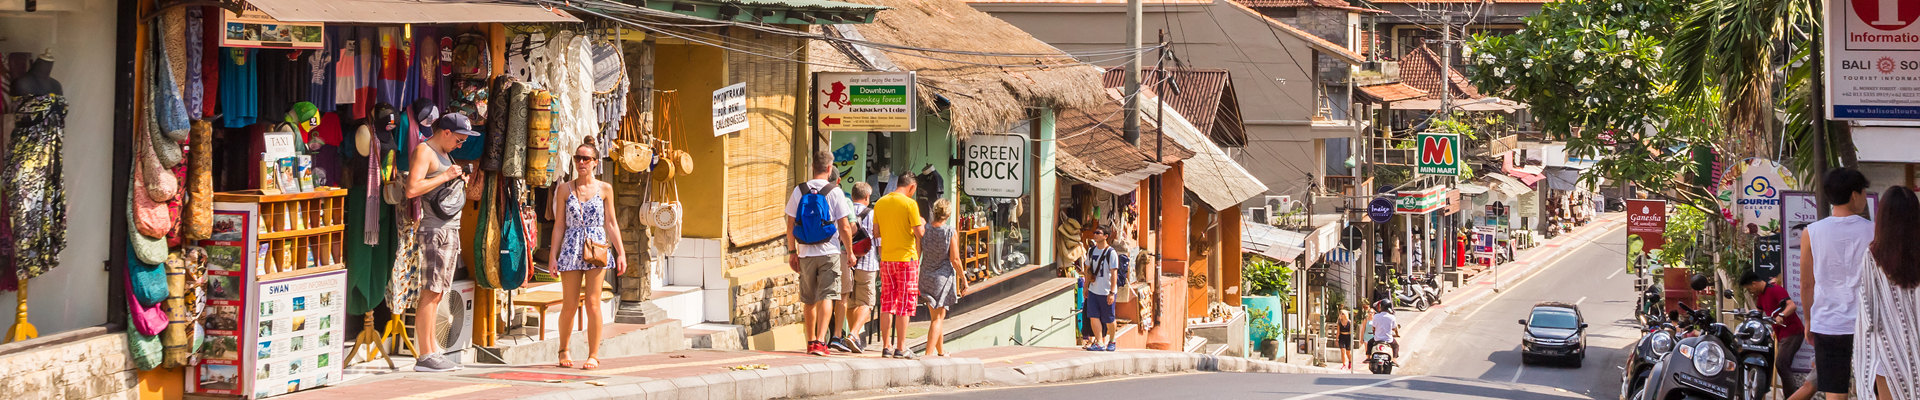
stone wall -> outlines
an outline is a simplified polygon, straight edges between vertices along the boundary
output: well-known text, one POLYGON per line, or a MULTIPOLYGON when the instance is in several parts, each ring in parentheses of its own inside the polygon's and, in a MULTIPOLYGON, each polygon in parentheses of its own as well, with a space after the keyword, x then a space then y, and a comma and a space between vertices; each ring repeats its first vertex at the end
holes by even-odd
MULTIPOLYGON (((1297 11, 1297 16, 1290 23, 1300 29, 1340 46, 1344 46, 1349 42, 1348 11, 1339 9, 1303 7, 1297 11)), ((1324 83, 1343 83, 1347 78, 1348 64, 1329 55, 1322 54, 1317 56, 1317 64, 1320 81, 1324 83)))
POLYGON ((741 283, 733 288, 734 301, 731 318, 733 324, 746 326, 750 335, 762 334, 776 327, 802 323, 802 304, 798 295, 797 274, 790 272, 741 283))
POLYGON ((124 332, 111 332, 105 327, 91 327, 13 344, 0 345, 0 399, 134 400, 139 398, 137 372, 127 351, 128 343, 124 332))

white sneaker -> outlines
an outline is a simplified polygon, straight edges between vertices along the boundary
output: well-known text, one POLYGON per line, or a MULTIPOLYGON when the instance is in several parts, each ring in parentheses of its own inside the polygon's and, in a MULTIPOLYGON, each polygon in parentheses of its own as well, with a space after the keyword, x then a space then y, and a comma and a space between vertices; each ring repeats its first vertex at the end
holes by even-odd
POLYGON ((448 372, 460 370, 464 368, 462 365, 447 359, 444 355, 434 354, 418 359, 414 367, 415 372, 448 372))

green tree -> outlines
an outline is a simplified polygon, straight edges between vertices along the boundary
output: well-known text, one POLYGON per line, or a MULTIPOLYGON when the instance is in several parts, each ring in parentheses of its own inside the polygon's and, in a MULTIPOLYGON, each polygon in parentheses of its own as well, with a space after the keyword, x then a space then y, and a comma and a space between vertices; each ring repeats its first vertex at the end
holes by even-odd
POLYGON ((1808 0, 1705 0, 1694 3, 1686 13, 1686 21, 1675 32, 1665 61, 1672 67, 1673 82, 1679 94, 1696 97, 1711 88, 1718 94, 1722 123, 1734 134, 1730 136, 1732 153, 1744 157, 1776 157, 1774 135, 1776 54, 1789 39, 1804 43, 1808 29, 1817 29, 1808 0))

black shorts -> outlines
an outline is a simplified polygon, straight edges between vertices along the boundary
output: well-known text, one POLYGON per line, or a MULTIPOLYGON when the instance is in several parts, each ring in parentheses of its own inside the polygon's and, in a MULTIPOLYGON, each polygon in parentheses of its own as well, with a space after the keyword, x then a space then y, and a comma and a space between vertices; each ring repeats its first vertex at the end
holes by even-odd
POLYGON ((1815 333, 1810 333, 1813 337, 1815 361, 1814 365, 1817 376, 1816 390, 1826 393, 1849 393, 1851 389, 1852 368, 1854 345, 1854 335, 1826 335, 1815 333))

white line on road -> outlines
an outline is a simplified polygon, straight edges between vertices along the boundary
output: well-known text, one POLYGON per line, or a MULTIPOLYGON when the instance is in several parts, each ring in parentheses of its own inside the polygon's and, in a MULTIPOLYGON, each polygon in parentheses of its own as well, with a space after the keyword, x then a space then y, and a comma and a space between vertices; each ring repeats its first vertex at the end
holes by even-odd
POLYGON ((1583 303, 1583 302, 1588 298, 1584 296, 1578 300, 1573 304, 1578 305, 1579 305, 1583 303))
POLYGON ((1371 384, 1321 392, 1303 395, 1290 398, 1283 400, 1303 400, 1332 395, 1356 391, 1385 385, 1404 380, 1421 377, 1418 375, 1409 375, 1373 383, 1371 384))
MULTIPOLYGON (((1547 269, 1556 266, 1573 254, 1585 248, 1599 243, 1596 238, 1587 239, 1585 243, 1557 255, 1557 258, 1539 267, 1536 267, 1527 272, 1528 275, 1509 285, 1508 288, 1515 288, 1519 287, 1524 283, 1539 275, 1547 269)), ((1500 292, 1482 303, 1466 316, 1466 320, 1471 320, 1473 316, 1506 294, 1512 292, 1512 290, 1500 292)), ((1605 232, 1610 232, 1614 229, 1620 229, 1621 227, 1609 229, 1605 232)))
POLYGON ((1509 381, 1511 383, 1516 383, 1519 378, 1524 370, 1526 364, 1522 363, 1516 370, 1513 376, 1509 381))
POLYGON ((1616 269, 1614 273, 1611 274, 1605 279, 1609 280, 1615 277, 1621 273, 1624 269, 1616 269))

